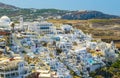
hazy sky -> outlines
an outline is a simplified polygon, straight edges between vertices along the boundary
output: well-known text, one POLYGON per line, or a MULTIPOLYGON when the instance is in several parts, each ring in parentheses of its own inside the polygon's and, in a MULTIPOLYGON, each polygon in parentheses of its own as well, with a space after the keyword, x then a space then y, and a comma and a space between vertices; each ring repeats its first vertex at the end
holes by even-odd
POLYGON ((41 8, 39 9, 44 8, 53 8, 67 10, 94 10, 101 11, 105 13, 111 14, 118 15, 120 16, 120 0, 0 0, 0 2, 1 2, 17 6, 17 7, 28 8, 41 8))

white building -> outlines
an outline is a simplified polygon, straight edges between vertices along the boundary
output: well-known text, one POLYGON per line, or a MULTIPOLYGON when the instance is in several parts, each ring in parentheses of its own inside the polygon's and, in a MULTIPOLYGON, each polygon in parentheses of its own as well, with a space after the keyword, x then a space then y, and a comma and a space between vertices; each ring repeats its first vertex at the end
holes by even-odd
POLYGON ((71 32, 69 31, 73 30, 73 27, 70 25, 64 25, 63 24, 62 29, 65 33, 71 32))
POLYGON ((28 72, 29 68, 25 66, 27 66, 25 62, 19 57, 11 58, 7 58, 3 57, 5 58, 0 58, 0 78, 24 78, 29 75, 29 70, 28 72))
POLYGON ((48 34, 52 34, 54 32, 54 28, 52 23, 45 22, 41 22, 39 23, 35 23, 36 31, 39 33, 48 34))

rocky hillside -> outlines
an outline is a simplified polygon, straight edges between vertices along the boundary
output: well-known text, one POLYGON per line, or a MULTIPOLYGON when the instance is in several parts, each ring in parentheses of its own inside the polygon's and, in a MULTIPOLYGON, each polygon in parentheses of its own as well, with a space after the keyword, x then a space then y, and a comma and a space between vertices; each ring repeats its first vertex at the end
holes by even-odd
POLYGON ((41 16, 45 18, 51 18, 51 17, 53 18, 59 16, 61 16, 62 19, 75 20, 80 20, 95 19, 103 19, 116 18, 120 18, 120 17, 113 15, 105 14, 101 12, 97 11, 70 11, 66 10, 52 9, 36 9, 26 8, 28 9, 24 8, 20 8, 10 5, 2 3, 0 3, 0 16, 6 15, 13 18, 12 19, 16 18, 14 19, 17 20, 15 19, 20 15, 22 15, 24 18, 24 20, 35 20, 41 16))
POLYGON ((19 9, 19 8, 11 5, 5 4, 0 2, 0 9, 19 9))
POLYGON ((68 19, 72 20, 74 19, 77 20, 75 19, 80 20, 95 19, 105 19, 116 18, 120 18, 120 17, 113 15, 105 14, 101 12, 97 11, 76 11, 69 13, 62 16, 63 19, 68 19))

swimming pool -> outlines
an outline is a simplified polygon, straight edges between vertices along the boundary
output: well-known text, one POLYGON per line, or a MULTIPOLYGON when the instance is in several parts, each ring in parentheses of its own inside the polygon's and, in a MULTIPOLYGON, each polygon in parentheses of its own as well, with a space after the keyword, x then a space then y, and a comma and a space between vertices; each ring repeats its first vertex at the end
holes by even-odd
POLYGON ((87 62, 91 65, 95 63, 95 61, 94 60, 90 58, 90 59, 87 60, 87 62))

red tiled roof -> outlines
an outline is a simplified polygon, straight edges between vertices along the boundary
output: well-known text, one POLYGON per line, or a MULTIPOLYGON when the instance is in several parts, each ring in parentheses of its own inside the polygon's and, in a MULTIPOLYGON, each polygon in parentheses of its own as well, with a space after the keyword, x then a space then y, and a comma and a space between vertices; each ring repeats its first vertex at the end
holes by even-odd
POLYGON ((7 35, 11 33, 8 32, 0 31, 0 35, 7 35))

